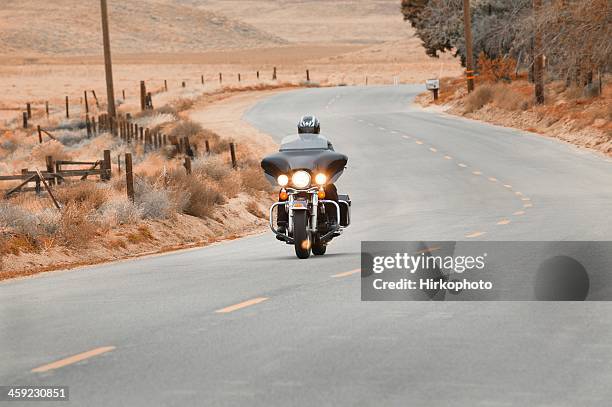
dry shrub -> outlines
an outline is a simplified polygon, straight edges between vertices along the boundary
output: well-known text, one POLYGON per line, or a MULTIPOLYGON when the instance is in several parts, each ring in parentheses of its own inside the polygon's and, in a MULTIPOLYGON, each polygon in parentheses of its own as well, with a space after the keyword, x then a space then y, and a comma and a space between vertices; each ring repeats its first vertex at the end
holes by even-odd
POLYGON ((477 88, 466 97, 465 102, 465 113, 471 113, 481 108, 488 103, 492 101, 494 93, 493 86, 485 84, 480 84, 477 88))
POLYGON ((254 167, 250 167, 239 171, 242 179, 242 185, 249 191, 261 191, 270 192, 273 190, 272 186, 265 177, 263 171, 259 168, 254 167))
POLYGON ((56 189, 56 197, 58 201, 65 205, 74 204, 82 204, 94 209, 98 209, 104 205, 109 199, 109 194, 107 190, 97 184, 93 181, 81 181, 62 185, 61 187, 56 189))
POLYGON ((146 242, 154 239, 153 235, 149 228, 145 225, 138 226, 137 232, 129 233, 126 237, 128 242, 134 244, 138 244, 146 242))
POLYGON ((16 205, 6 202, 0 202, 0 227, 8 228, 17 234, 26 236, 31 239, 34 239, 40 235, 40 231, 37 217, 31 213, 16 205))
POLYGON ((36 241, 30 237, 22 234, 18 234, 12 236, 8 238, 2 239, 2 242, 0 242, 0 254, 5 255, 11 254, 17 256, 22 253, 35 253, 39 252, 40 248, 36 241))
POLYGON ((262 212, 257 202, 253 200, 251 200, 246 206, 246 210, 253 215, 259 218, 265 219, 267 216, 266 214, 262 212))
POLYGON ((19 135, 13 132, 9 131, 5 131, 2 136, 0 143, 0 148, 10 153, 14 152, 18 148, 20 144, 19 135))
POLYGON ((142 209, 131 201, 125 197, 118 197, 105 203, 98 211, 100 220, 110 225, 121 225, 138 223, 142 217, 142 209))
POLYGON ((192 170, 193 174, 198 176, 207 177, 217 182, 221 182, 228 177, 229 177, 232 171, 231 167, 218 156, 211 156, 213 157, 195 160, 192 165, 192 170))
POLYGON ((166 219, 172 216, 175 211, 175 207, 168 191, 160 189, 151 189, 141 193, 136 197, 136 201, 141 211, 143 219, 166 219))
POLYGON ((512 76, 516 70, 516 60, 510 57, 502 56, 492 59, 487 58, 483 51, 481 52, 478 59, 479 73, 479 79, 483 81, 496 82, 502 80, 510 81, 512 76))
POLYGON ((209 217, 212 213, 215 205, 224 204, 226 201, 223 193, 217 184, 212 181, 197 175, 186 175, 185 171, 179 170, 172 171, 168 173, 169 182, 175 192, 182 191, 187 193, 188 198, 183 208, 183 212, 190 215, 202 218, 209 217))
POLYGON ((54 140, 49 140, 41 144, 35 145, 32 150, 31 155, 32 158, 37 161, 44 162, 46 157, 47 156, 51 156, 56 160, 68 160, 72 159, 72 154, 66 151, 65 146, 58 141, 54 140))
POLYGON ((97 235, 98 225, 90 218, 90 208, 87 204, 75 202, 71 202, 64 207, 62 213, 60 221, 60 226, 57 233, 59 243, 69 247, 83 247, 97 235))
POLYGON ((194 100, 192 99, 184 98, 180 98, 171 102, 171 107, 175 109, 176 111, 181 112, 190 109, 194 104, 194 100))
POLYGON ((510 111, 523 111, 528 109, 530 105, 530 99, 518 92, 513 91, 512 87, 500 85, 494 89, 493 103, 497 107, 510 111))
POLYGON ((174 136, 179 138, 186 137, 193 137, 201 133, 202 133, 203 129, 201 125, 195 122, 188 120, 180 120, 174 127, 170 132, 170 136, 174 136))

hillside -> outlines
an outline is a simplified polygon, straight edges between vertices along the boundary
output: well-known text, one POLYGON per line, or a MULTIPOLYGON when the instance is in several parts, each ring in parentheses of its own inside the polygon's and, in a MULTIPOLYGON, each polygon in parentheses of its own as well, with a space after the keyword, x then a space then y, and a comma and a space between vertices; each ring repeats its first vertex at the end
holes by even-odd
MULTIPOLYGON (((109 7, 114 53, 157 52, 174 52, 271 46, 286 43, 282 38, 262 31, 249 24, 230 18, 218 13, 175 2, 156 1, 122 2, 110 0, 109 7)), ((100 53, 101 33, 98 1, 85 2, 80 0, 55 0, 51 2, 40 0, 25 0, 4 4, 0 13, 0 55, 88 55, 100 53)))
MULTIPOLYGON (((409 38, 413 33, 403 21, 396 0, 332 0, 326 1, 248 0, 144 0, 137 2, 108 0, 113 50, 115 54, 160 53, 189 53, 218 50, 271 47, 287 44, 370 44, 409 38)), ((101 54, 101 33, 98 1, 66 0, 24 0, 17 2, 6 2, 0 11, 0 56, 80 56, 101 54)))

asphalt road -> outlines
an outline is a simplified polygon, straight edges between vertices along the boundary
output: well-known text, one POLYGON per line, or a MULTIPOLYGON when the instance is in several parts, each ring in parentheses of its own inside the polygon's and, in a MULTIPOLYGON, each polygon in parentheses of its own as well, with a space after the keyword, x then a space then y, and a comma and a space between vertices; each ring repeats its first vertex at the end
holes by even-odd
POLYGON ((612 305, 605 302, 568 303, 520 302, 360 302, 360 242, 366 240, 612 240, 612 163, 598 155, 543 137, 420 110, 410 105, 420 86, 313 88, 283 93, 260 102, 246 114, 246 119, 276 139, 293 132, 300 114, 315 113, 321 118, 322 132, 332 140, 336 150, 349 155, 348 169, 337 184, 340 191, 350 193, 353 203, 353 225, 329 246, 327 255, 298 261, 290 248, 266 234, 194 250, 68 272, 59 272, 0 284, 0 385, 70 385, 70 405, 207 405, 270 405, 525 406, 606 406, 612 398, 612 305))

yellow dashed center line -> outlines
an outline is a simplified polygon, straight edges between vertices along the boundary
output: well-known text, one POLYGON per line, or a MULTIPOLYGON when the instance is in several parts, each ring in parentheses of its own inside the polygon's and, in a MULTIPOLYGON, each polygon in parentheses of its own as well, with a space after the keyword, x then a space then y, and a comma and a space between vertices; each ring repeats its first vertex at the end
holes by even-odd
POLYGON ((474 171, 472 172, 473 174, 478 176, 482 174, 482 172, 478 171, 474 171))
POLYGON ((444 158, 448 160, 452 160, 452 157, 448 155, 445 155, 444 158))
POLYGON ((520 196, 524 195, 519 191, 517 191, 516 190, 515 195, 520 196))
POLYGON ((415 143, 421 145, 423 144, 423 142, 419 140, 416 140, 415 143))
POLYGON ((485 234, 485 232, 471 232, 473 233, 466 234, 465 237, 468 238, 473 238, 481 236, 485 234))
POLYGON ((217 313, 228 313, 236 311, 247 307, 252 306, 267 300, 270 298, 266 297, 258 297, 252 299, 220 309, 215 311, 217 313))
POLYGON ((79 362, 104 353, 114 350, 116 348, 113 346, 106 346, 97 348, 62 359, 56 361, 45 365, 40 366, 31 370, 33 372, 38 373, 56 369, 79 362))
POLYGON ((512 185, 506 184, 502 185, 506 188, 511 189, 512 187, 512 185))
POLYGON ((489 177, 488 180, 492 182, 496 182, 498 181, 497 179, 493 177, 489 177))
POLYGON ((498 220, 497 225, 506 225, 510 223, 511 221, 507 219, 503 219, 499 221, 498 220))
POLYGON ((527 203, 522 206, 525 208, 529 208, 533 206, 531 203, 527 203))
POLYGON ((522 197, 524 198, 521 198, 521 200, 526 201, 530 201, 530 198, 526 197, 522 197))
POLYGON ((464 168, 468 167, 467 166, 466 164, 460 163, 459 162, 458 166, 464 168))
POLYGON ((435 153, 436 151, 437 153, 437 149, 436 149, 432 147, 430 147, 429 150, 435 153))
POLYGON ((338 273, 331 276, 333 278, 340 278, 360 273, 361 269, 356 269, 350 271, 338 273))
POLYGON ((440 248, 439 246, 434 246, 434 247, 423 249, 416 252, 415 253, 415 254, 430 253, 441 249, 440 248))
POLYGON ((384 131, 387 129, 383 127, 378 127, 379 130, 384 131))
POLYGON ((409 139, 412 137, 405 135, 401 136, 405 139, 409 139))
POLYGON ((520 216, 520 215, 524 215, 525 213, 525 211, 516 211, 518 212, 514 212, 513 215, 520 216))

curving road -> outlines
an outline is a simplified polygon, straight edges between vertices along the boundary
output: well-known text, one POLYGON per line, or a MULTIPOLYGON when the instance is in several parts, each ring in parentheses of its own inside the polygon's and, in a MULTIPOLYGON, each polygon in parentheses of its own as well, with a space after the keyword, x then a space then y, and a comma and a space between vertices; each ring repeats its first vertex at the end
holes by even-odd
POLYGON ((291 91, 266 99, 248 111, 244 118, 276 139, 292 132, 300 114, 313 113, 320 117, 323 131, 340 151, 350 156, 348 168, 337 186, 353 199, 353 225, 328 248, 328 255, 299 262, 291 249, 266 234, 199 249, 0 284, 0 385, 69 385, 71 405, 263 405, 354 405, 443 406, 508 405, 601 406, 612 400, 612 305, 605 302, 573 303, 512 302, 361 302, 358 270, 361 240, 612 240, 612 162, 598 155, 539 136, 411 108, 411 99, 423 89, 419 86, 388 87, 344 87, 291 91))

